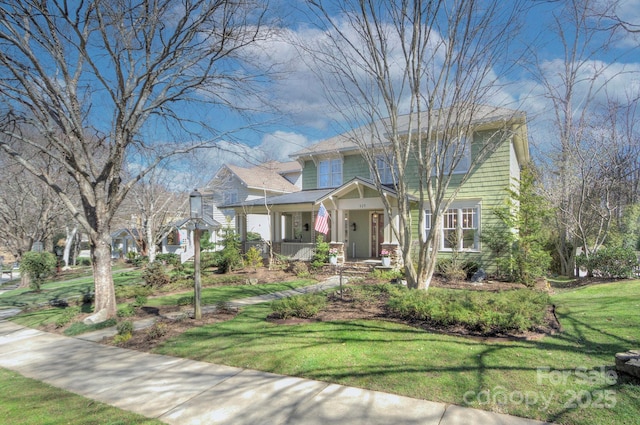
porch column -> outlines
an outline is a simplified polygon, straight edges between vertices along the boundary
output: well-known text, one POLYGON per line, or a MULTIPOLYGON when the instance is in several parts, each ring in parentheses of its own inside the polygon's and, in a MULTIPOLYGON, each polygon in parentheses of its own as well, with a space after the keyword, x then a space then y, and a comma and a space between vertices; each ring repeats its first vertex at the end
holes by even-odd
POLYGON ((396 228, 397 229, 399 225, 400 221, 399 220, 399 211, 397 207, 393 207, 392 210, 392 215, 393 215, 390 220, 389 222, 388 220, 389 225, 387 230, 389 233, 389 238, 387 239, 386 233, 385 236, 385 240, 390 241, 388 242, 392 243, 398 244, 398 241, 392 230, 391 223, 393 220, 393 224, 396 228))
POLYGON ((388 243, 391 242, 392 233, 391 228, 391 221, 389 220, 393 219, 388 215, 387 210, 386 208, 383 209, 384 221, 384 243, 388 243))
POLYGON ((345 211, 342 209, 338 209, 335 214, 336 230, 337 233, 332 233, 332 235, 336 235, 332 238, 336 242, 344 242, 345 236, 345 211))
POLYGON ((282 242, 282 213, 278 212, 272 212, 271 215, 272 225, 271 242, 282 242))
POLYGON ((328 213, 330 213, 331 239, 334 243, 340 241, 339 234, 340 221, 338 213, 338 210, 332 210, 328 213))
POLYGON ((247 238, 247 234, 246 230, 247 226, 247 218, 246 214, 237 214, 236 217, 236 232, 240 235, 240 239, 242 242, 246 242, 247 238))

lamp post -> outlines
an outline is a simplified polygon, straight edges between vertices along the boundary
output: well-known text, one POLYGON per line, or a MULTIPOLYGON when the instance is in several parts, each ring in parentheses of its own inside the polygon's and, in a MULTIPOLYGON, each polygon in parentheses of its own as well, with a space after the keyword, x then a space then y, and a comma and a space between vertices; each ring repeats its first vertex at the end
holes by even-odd
POLYGON ((203 212, 202 195, 196 188, 190 195, 189 201, 190 209, 190 218, 194 224, 194 319, 201 319, 201 281, 200 258, 200 231, 198 227, 198 223, 203 217, 203 212))

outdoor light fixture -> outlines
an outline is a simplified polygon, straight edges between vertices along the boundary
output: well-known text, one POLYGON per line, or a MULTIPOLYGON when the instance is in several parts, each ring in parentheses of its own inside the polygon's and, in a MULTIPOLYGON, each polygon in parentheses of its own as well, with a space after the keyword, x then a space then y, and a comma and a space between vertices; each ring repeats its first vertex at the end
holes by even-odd
POLYGON ((190 194, 189 200, 190 204, 190 219, 201 219, 203 216, 203 212, 202 195, 197 189, 193 189, 195 190, 190 194))
POLYGON ((303 227, 305 231, 309 231, 309 223, 305 223, 303 226, 303 227))
POLYGON ((357 230, 357 225, 354 221, 351 226, 352 230, 355 231, 357 230))

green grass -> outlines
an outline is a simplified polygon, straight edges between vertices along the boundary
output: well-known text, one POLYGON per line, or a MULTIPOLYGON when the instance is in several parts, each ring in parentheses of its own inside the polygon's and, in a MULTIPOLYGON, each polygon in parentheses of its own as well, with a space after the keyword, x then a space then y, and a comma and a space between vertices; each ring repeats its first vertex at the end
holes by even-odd
POLYGON ((581 288, 552 296, 565 332, 539 340, 491 341, 432 333, 400 324, 382 321, 318 322, 295 325, 277 325, 264 320, 271 311, 269 304, 247 307, 233 320, 190 330, 155 350, 159 353, 372 389, 425 399, 474 407, 543 420, 572 424, 608 423, 613 424, 635 423, 640 415, 640 387, 619 376, 613 385, 606 381, 617 352, 640 346, 640 280, 581 288), (554 379, 564 374, 566 381, 554 379))
POLYGON ((99 402, 93 401, 74 394, 28 378, 11 371, 0 369, 0 391, 2 402, 0 406, 0 419, 3 424, 22 425, 42 424, 55 425, 121 425, 138 424, 151 425, 162 424, 162 422, 118 409, 99 402))
MULTIPOLYGON (((201 305, 213 305, 219 302, 223 302, 297 288, 317 283, 316 281, 302 279, 284 283, 280 283, 253 285, 223 286, 203 288, 201 295, 201 305)), ((52 308, 38 309, 24 312, 10 319, 20 325, 33 328, 37 328, 52 324, 56 324, 62 317, 66 315, 69 308, 53 307, 52 308)), ((194 296, 192 290, 182 293, 146 299, 145 305, 150 306, 176 305, 182 298, 194 296)), ((100 329, 102 324, 88 326, 81 323, 74 323, 65 331, 65 335, 73 336, 100 329)), ((90 313, 92 307, 88 304, 83 304, 81 313, 90 313)), ((113 327, 116 323, 109 323, 113 327)), ((120 307, 126 305, 121 303, 120 307)))
MULTIPOLYGON (((310 279, 301 279, 284 283, 276 283, 253 285, 220 286, 205 288, 201 289, 201 305, 212 305, 221 302, 273 293, 311 285, 318 282, 310 279)), ((149 298, 145 304, 149 306, 160 306, 175 305, 186 296, 190 297, 194 294, 191 288, 190 290, 176 294, 149 298)))
MULTIPOLYGON (((36 292, 28 288, 18 289, 7 292, 0 295, 0 307, 32 308, 41 305, 45 305, 49 303, 58 303, 63 301, 76 299, 91 295, 94 289, 94 280, 92 276, 86 276, 64 281, 55 281, 44 283, 41 288, 41 292, 36 292)), ((141 271, 137 270, 128 270, 112 274, 116 286, 136 284, 141 282, 141 271)))

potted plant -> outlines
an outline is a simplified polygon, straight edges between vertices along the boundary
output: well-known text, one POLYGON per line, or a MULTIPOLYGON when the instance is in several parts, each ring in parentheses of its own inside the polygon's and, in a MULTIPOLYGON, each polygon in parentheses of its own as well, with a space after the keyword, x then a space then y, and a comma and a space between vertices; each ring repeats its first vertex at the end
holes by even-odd
POLYGON ((337 264, 338 249, 336 248, 330 248, 329 251, 329 260, 330 264, 335 265, 337 264))
POLYGON ((382 266, 385 267, 389 267, 390 265, 390 253, 388 250, 384 249, 383 249, 380 254, 381 254, 381 258, 382 266))

